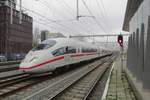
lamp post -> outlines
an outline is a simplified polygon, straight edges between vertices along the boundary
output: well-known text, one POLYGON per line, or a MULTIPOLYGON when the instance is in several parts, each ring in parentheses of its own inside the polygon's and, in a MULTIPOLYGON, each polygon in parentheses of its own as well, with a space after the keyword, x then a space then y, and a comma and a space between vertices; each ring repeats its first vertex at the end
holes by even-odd
POLYGON ((22 0, 20 0, 20 7, 19 20, 19 24, 23 23, 22 22, 22 0))
POLYGON ((13 24, 13 3, 14 2, 10 1, 10 24, 13 24))

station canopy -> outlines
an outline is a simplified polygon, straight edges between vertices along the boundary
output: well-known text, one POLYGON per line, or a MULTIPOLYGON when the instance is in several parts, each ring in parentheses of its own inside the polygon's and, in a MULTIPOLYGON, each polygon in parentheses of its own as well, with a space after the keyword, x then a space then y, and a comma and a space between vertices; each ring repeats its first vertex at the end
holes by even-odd
POLYGON ((126 10, 125 17, 123 25, 123 30, 125 31, 129 31, 129 23, 130 19, 134 16, 135 13, 138 9, 140 5, 143 1, 144 0, 128 0, 126 10))

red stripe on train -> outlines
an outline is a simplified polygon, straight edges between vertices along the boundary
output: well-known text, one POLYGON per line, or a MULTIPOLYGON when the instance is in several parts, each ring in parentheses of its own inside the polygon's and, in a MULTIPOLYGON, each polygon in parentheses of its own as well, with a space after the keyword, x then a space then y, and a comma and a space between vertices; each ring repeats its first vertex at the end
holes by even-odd
POLYGON ((71 57, 77 57, 84 56, 97 54, 97 52, 93 52, 91 53, 83 53, 79 54, 71 55, 71 57))
MULTIPOLYGON (((43 65, 54 62, 60 60, 64 59, 64 56, 61 56, 57 57, 53 59, 47 61, 40 64, 35 65, 30 67, 21 67, 18 69, 27 69, 25 70, 30 69, 37 67, 41 67, 43 65)), ((98 54, 94 52, 95 53, 84 53, 71 55, 71 57, 77 57, 89 55, 98 54)))
POLYGON ((30 67, 21 67, 18 69, 31 69, 37 67, 39 67, 46 64, 54 62, 60 60, 64 59, 64 56, 60 56, 58 57, 57 57, 53 59, 47 61, 40 64, 35 65, 30 67))

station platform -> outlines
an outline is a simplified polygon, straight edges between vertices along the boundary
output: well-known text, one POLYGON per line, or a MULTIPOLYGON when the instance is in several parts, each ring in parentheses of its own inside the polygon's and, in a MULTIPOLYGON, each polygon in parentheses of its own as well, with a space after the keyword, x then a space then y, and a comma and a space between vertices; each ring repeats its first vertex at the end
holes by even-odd
MULTIPOLYGON (((135 96, 132 88, 127 78, 125 73, 121 70, 123 70, 122 67, 122 63, 120 57, 119 57, 114 61, 109 77, 107 81, 107 83, 105 87, 105 90, 103 95, 102 100, 137 100, 135 96)), ((123 67, 127 66, 126 65, 126 60, 124 60, 123 63, 123 67)))

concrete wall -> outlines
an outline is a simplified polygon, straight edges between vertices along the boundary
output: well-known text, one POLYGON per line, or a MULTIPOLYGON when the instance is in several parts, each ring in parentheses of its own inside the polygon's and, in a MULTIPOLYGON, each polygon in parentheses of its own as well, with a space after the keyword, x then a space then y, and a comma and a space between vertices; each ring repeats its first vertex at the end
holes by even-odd
POLYGON ((131 80, 137 89, 137 93, 138 91, 140 95, 143 100, 150 100, 150 0, 144 0, 140 6, 137 11, 131 19, 129 23, 129 32, 132 33, 132 34, 129 39, 128 59, 127 64, 126 72, 127 72, 131 80))

